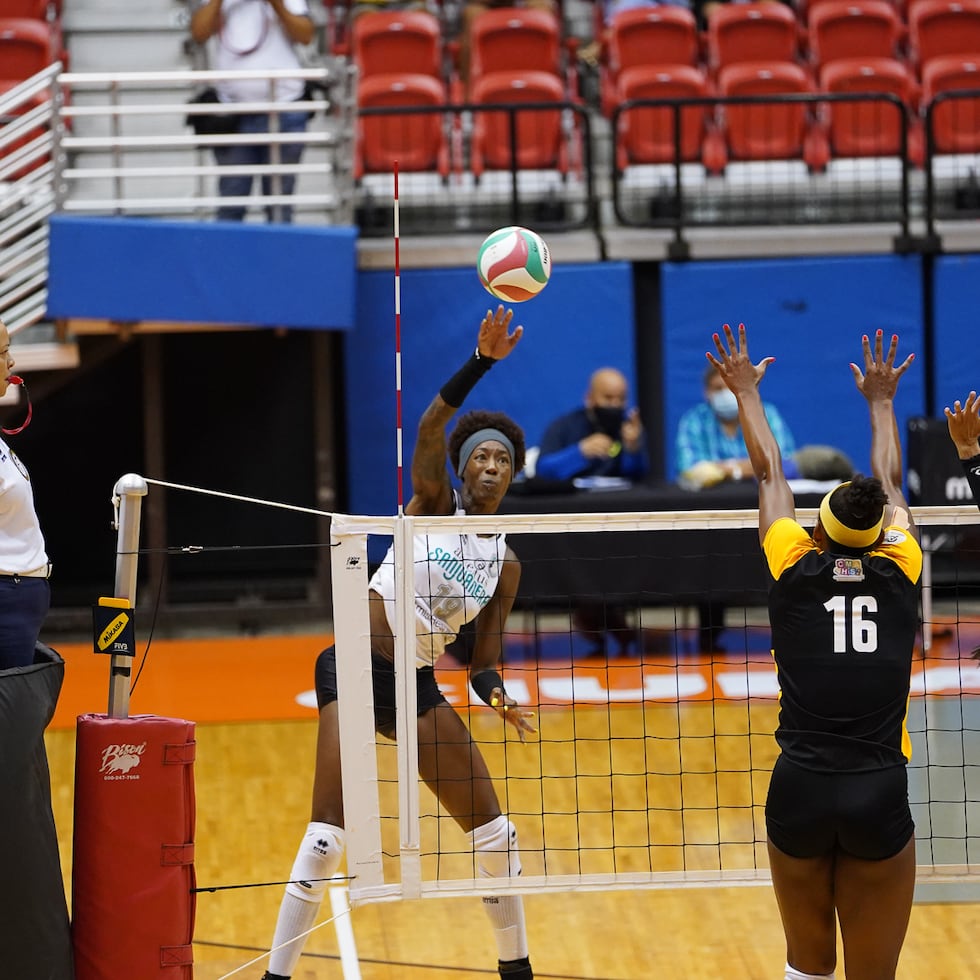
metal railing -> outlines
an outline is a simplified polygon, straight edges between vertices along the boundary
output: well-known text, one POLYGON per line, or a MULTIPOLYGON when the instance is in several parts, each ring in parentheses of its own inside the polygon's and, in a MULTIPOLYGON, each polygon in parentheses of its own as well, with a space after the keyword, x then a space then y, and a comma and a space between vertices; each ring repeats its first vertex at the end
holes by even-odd
POLYGON ((391 233, 391 173, 396 160, 400 165, 400 230, 408 235, 460 232, 509 224, 531 225, 542 232, 597 228, 599 207, 595 181, 592 127, 589 113, 582 105, 569 102, 465 103, 420 107, 370 106, 359 110, 358 137, 354 166, 357 219, 362 235, 386 235, 391 233), (427 152, 418 153, 420 145, 427 146, 427 152))
POLYGON ((886 93, 802 94, 630 100, 615 108, 611 127, 617 136, 611 172, 613 211, 621 225, 672 229, 674 255, 684 257, 686 232, 695 227, 883 223, 895 225, 896 242, 908 242, 911 207, 910 111, 898 97, 886 93), (769 144, 769 154, 757 148, 769 144))
POLYGON ((54 124, 60 94, 56 81, 61 66, 56 64, 0 96, 0 313, 12 337, 43 320, 46 309, 48 261, 48 218, 56 207, 53 187, 54 159, 58 151, 59 127, 54 124))
POLYGON ((928 237, 932 241, 938 241, 936 222, 943 220, 975 221, 980 215, 980 89, 938 92, 924 109, 925 143, 925 210, 928 237))
POLYGON ((298 222, 345 224, 352 220, 350 167, 354 112, 354 72, 344 61, 333 61, 324 67, 270 72, 193 71, 60 74, 57 84, 68 94, 60 111, 63 129, 54 175, 56 204, 59 211, 92 214, 151 215, 203 219, 224 205, 254 206, 257 212, 290 206, 298 222), (269 87, 268 101, 229 103, 188 103, 193 91, 227 79, 264 81, 269 87), (233 117, 245 114, 268 114, 269 132, 199 135, 190 128, 190 117, 204 114, 233 117), (220 167, 213 161, 211 152, 215 147, 246 144, 268 147, 267 164, 220 167), (326 97, 307 97, 291 103, 274 102, 273 94, 276 81, 295 78, 317 87, 326 97), (255 192, 247 197, 221 197, 216 186, 220 175, 247 175, 257 178, 255 192), (305 110, 312 114, 306 132, 279 132, 279 114, 305 110), (292 164, 281 161, 280 148, 288 143, 303 145, 302 162, 292 164), (279 183, 286 174, 296 178, 296 193, 283 195, 279 183))

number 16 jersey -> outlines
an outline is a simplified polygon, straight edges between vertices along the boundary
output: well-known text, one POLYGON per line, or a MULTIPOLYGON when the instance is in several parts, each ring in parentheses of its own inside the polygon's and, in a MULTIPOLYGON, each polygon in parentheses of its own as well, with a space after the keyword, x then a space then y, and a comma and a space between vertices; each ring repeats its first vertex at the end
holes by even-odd
POLYGON ((819 550, 808 533, 794 519, 782 518, 769 527, 763 547, 771 578, 768 601, 773 651, 780 691, 780 708, 776 739, 785 757, 806 769, 829 772, 876 770, 904 764, 911 758, 911 746, 906 727, 912 655, 919 622, 919 582, 923 557, 918 543, 907 530, 890 525, 878 547, 860 556, 837 555, 819 550))

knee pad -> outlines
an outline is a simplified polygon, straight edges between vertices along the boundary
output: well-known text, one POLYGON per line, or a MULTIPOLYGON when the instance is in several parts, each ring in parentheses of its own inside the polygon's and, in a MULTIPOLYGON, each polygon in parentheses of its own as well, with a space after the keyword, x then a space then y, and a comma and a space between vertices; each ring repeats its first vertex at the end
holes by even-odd
POLYGON ((480 877, 491 877, 495 878, 520 875, 522 870, 517 840, 517 832, 515 826, 503 814, 488 823, 476 828, 467 835, 477 855, 480 877))
POLYGON ((324 823, 311 822, 300 845, 290 875, 290 882, 286 887, 287 893, 304 901, 320 904, 330 879, 337 872, 344 850, 344 834, 341 828, 324 823))

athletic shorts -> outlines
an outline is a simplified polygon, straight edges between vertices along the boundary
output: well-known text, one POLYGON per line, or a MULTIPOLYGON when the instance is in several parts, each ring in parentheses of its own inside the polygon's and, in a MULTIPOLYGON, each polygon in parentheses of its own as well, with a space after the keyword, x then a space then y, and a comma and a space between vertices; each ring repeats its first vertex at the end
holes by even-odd
MULTIPOLYGON (((394 663, 380 654, 372 652, 372 667, 374 698, 375 726, 377 732, 389 738, 395 738, 395 684, 394 663)), ((320 653, 315 665, 315 682, 318 708, 337 700, 336 657, 335 646, 331 646, 320 653)), ((432 666, 416 669, 417 687, 417 711, 418 717, 440 704, 448 702, 438 687, 432 666)))
POLYGON ((837 847, 855 857, 870 860, 882 860, 893 856, 903 849, 915 831, 908 800, 907 768, 903 765, 866 772, 823 773, 805 769, 779 756, 773 769, 766 804, 766 827, 770 840, 782 852, 792 857, 809 858, 824 855, 837 847))

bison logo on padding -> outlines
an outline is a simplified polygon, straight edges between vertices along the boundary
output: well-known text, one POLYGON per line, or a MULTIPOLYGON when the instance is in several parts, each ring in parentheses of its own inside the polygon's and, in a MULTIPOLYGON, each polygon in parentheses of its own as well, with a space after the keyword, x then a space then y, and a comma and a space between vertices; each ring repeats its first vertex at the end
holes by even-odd
POLYGON ((132 769, 139 765, 141 756, 147 747, 145 742, 139 745, 127 744, 108 745, 103 752, 100 773, 108 774, 127 773, 132 769))

